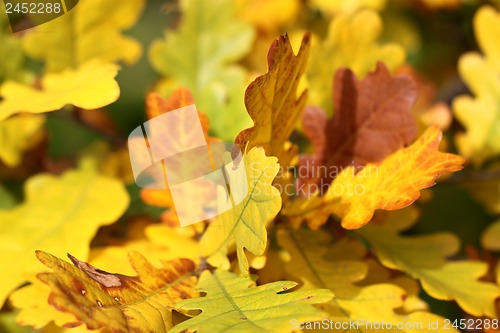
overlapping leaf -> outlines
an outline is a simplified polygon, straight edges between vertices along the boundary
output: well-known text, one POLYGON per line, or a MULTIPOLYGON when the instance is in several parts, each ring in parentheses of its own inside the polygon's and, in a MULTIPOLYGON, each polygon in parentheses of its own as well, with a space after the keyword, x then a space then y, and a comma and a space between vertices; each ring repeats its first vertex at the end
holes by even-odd
POLYGON ((78 170, 69 170, 59 177, 46 174, 41 174, 29 179, 25 185, 25 201, 16 207, 0 211, 0 250, 3 254, 0 263, 4 267, 9 267, 11 273, 0 276, 0 304, 10 292, 24 281, 25 273, 35 273, 40 267, 33 256, 34 250, 42 248, 62 256, 69 251, 83 258, 88 256, 90 242, 99 227, 115 222, 125 210, 128 204, 129 198, 122 183, 112 178, 100 176, 90 164, 85 161, 78 170))
POLYGON ((442 135, 440 130, 436 127, 430 127, 421 137, 410 146, 399 150, 385 159, 379 164, 368 164, 360 171, 356 173, 356 169, 352 167, 343 170, 332 183, 323 197, 316 195, 309 199, 298 199, 285 209, 285 214, 294 219, 307 219, 311 227, 316 228, 324 224, 329 215, 336 214, 342 219, 342 227, 349 229, 357 229, 369 222, 376 209, 395 210, 403 208, 413 203, 420 195, 420 190, 434 185, 435 179, 444 173, 456 171, 462 168, 463 160, 460 156, 439 152, 438 148, 442 135))
POLYGON ((237 133, 249 125, 250 120, 244 111, 243 94, 247 73, 241 68, 233 63, 238 60, 248 52, 254 37, 254 32, 251 26, 235 19, 236 3, 231 0, 219 0, 215 2, 209 2, 201 0, 184 1, 180 3, 184 14, 178 32, 167 30, 165 39, 153 42, 150 49, 150 60, 155 69, 170 80, 166 94, 170 94, 173 88, 180 86, 187 87, 192 93, 199 109, 207 114, 210 120, 214 131, 221 139, 230 141, 234 139, 237 133))
POLYGON ((194 298, 182 301, 176 304, 176 308, 186 314, 193 310, 202 310, 202 313, 174 327, 172 333, 181 332, 185 330, 195 331, 200 333, 207 332, 217 332, 232 331, 244 333, 249 332, 285 332, 290 330, 290 318, 294 318, 300 321, 311 321, 323 319, 322 312, 311 305, 327 302, 332 296, 331 292, 324 289, 304 291, 288 291, 296 286, 296 282, 286 281, 281 281, 270 283, 256 287, 254 282, 248 277, 242 277, 233 273, 219 270, 212 273, 206 271, 201 274, 197 287, 199 291, 207 293, 206 297, 194 298))
POLYGON ((455 115, 465 128, 465 132, 456 136, 457 144, 461 154, 475 163, 480 164, 486 159, 500 153, 500 60, 500 41, 496 37, 500 32, 500 14, 490 7, 484 6, 474 16, 474 27, 476 38, 485 55, 484 57, 477 53, 470 53, 461 57, 459 63, 459 71, 462 78, 475 96, 458 96, 453 103, 453 108, 455 115))
POLYGON ((427 326, 429 321, 441 323, 435 332, 445 332, 442 318, 427 312, 417 311, 407 314, 394 311, 403 306, 407 294, 403 288, 395 284, 389 283, 389 279, 377 277, 370 277, 372 281, 367 285, 359 286, 367 276, 369 265, 361 259, 364 253, 355 248, 360 244, 354 241, 340 241, 331 249, 331 239, 321 231, 311 232, 306 231, 280 230, 278 234, 279 243, 290 253, 290 259, 286 266, 286 270, 290 277, 294 277, 302 283, 301 290, 309 290, 313 288, 329 288, 335 295, 332 301, 321 306, 329 314, 329 318, 339 325, 332 331, 339 332, 380 332, 380 328, 370 328, 369 323, 385 323, 393 325, 395 330, 399 332, 418 332, 429 328, 425 326, 419 327, 410 325, 396 330, 398 323, 420 323, 427 326))
POLYGON ((274 218, 281 208, 281 198, 278 189, 271 185, 279 169, 279 165, 275 157, 266 157, 264 150, 256 146, 242 157, 245 165, 248 193, 244 200, 228 211, 218 216, 209 225, 200 242, 201 253, 211 265, 229 269, 228 248, 235 243, 240 270, 244 274, 248 274, 248 261, 245 253, 245 249, 257 256, 264 254, 267 238, 266 224, 274 218))
POLYGON ((196 279, 192 274, 195 265, 188 259, 177 259, 163 263, 163 267, 159 268, 154 267, 143 257, 136 253, 130 253, 130 263, 139 276, 133 277, 109 273, 97 269, 72 257, 72 261, 77 267, 45 252, 36 252, 39 260, 54 271, 50 273, 41 273, 37 275, 39 279, 51 287, 49 303, 61 311, 71 313, 79 321, 85 323, 89 329, 107 327, 113 332, 129 332, 133 331, 166 332, 172 327, 172 310, 174 302, 197 295, 192 291, 196 279))
POLYGON ((6 119, 11 115, 19 112, 42 113, 57 110, 62 108, 67 104, 71 104, 84 109, 92 109, 105 106, 117 100, 119 96, 120 89, 114 78, 117 74, 118 70, 118 66, 111 64, 105 64, 93 61, 84 64, 76 70, 68 69, 59 73, 48 73, 42 78, 40 83, 41 89, 36 89, 33 87, 12 81, 5 82, 0 88, 0 96, 4 98, 0 103, 0 121, 6 119))
POLYGON ((30 326, 36 329, 40 329, 46 326, 52 322, 58 327, 67 326, 75 326, 80 327, 80 322, 70 313, 60 311, 48 303, 50 292, 51 291, 50 287, 40 281, 34 275, 28 280, 30 284, 17 290, 11 295, 9 299, 12 305, 20 310, 15 320, 22 326, 30 326))
POLYGON ((141 53, 141 46, 137 41, 122 34, 122 31, 132 27, 137 21, 145 4, 145 0, 132 0, 124 2, 117 0, 86 0, 81 2, 70 11, 58 18, 29 30, 23 40, 24 51, 30 56, 36 59, 44 61, 47 72, 57 72, 70 68, 76 69, 91 60, 98 59, 107 63, 123 61, 130 64, 138 60, 141 53))
POLYGON ((284 35, 274 41, 269 50, 268 57, 268 72, 258 78, 250 84, 245 93, 245 105, 254 122, 254 126, 241 132, 236 139, 236 143, 241 145, 242 150, 259 146, 263 147, 268 155, 276 156, 281 165, 288 166, 296 151, 289 145, 288 140, 297 123, 304 109, 308 93, 297 91, 300 79, 305 70, 310 46, 309 35, 305 35, 297 56, 294 55, 288 36, 284 35))
POLYGON ((331 93, 332 89, 332 77, 339 68, 346 67, 350 68, 358 77, 362 78, 370 70, 374 69, 377 61, 383 61, 391 72, 403 63, 405 58, 405 53, 402 47, 393 43, 380 45, 378 40, 382 32, 382 20, 376 12, 371 10, 364 10, 353 14, 338 14, 330 23, 326 39, 312 49, 310 63, 307 72, 307 76, 309 83, 309 105, 319 106, 329 114, 332 113, 331 93))
POLYGON ((408 209, 393 214, 384 223, 370 224, 356 231, 365 238, 376 251, 377 255, 382 263, 389 268, 402 270, 413 277, 419 279, 425 291, 434 298, 445 300, 455 300, 466 312, 476 316, 496 317, 495 299, 500 296, 500 288, 491 283, 477 280, 487 273, 489 267, 486 263, 475 261, 446 261, 447 257, 453 255, 458 251, 459 241, 454 235, 442 233, 423 236, 402 236, 398 234, 410 227, 416 222, 416 210, 408 209))
MULTIPOLYGON (((417 129, 417 125, 411 109, 417 95, 416 86, 410 77, 401 75, 392 77, 384 64, 379 62, 375 71, 369 73, 363 80, 359 81, 350 69, 339 69, 335 75, 333 96, 335 113, 333 117, 326 122, 325 115, 319 108, 308 108, 303 117, 303 128, 305 133, 316 147, 315 157, 303 156, 299 165, 302 173, 306 170, 314 176, 312 181, 319 181, 322 188, 330 183, 343 167, 350 166, 358 167, 382 161, 387 156, 408 145, 414 141, 417 129), (319 165, 327 171, 321 174, 319 165)), ((299 177, 299 192, 304 179, 299 177)))
POLYGON ((40 130, 44 127, 45 120, 44 116, 24 114, 0 122, 0 160, 6 165, 10 167, 18 166, 21 161, 22 156, 24 152, 38 144, 43 137, 43 132, 40 130))

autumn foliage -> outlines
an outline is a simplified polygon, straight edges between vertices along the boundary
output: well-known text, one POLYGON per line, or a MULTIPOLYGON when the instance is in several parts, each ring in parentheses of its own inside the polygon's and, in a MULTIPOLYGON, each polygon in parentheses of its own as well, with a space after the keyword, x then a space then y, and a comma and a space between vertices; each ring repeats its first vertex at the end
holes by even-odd
MULTIPOLYGON (((330 323, 330 332, 466 332, 471 331, 500 332, 500 38, 500 7, 456 0, 400 2, 396 1, 250 0, 184 0, 162 4, 149 0, 81 0, 76 7, 61 17, 21 33, 12 34, 3 11, 0 15, 0 166, 0 331, 15 332, 284 332, 319 331, 319 323, 330 323), (136 185, 130 162, 127 135, 143 122, 195 103, 206 143, 231 142, 241 150, 246 180, 238 179, 237 188, 249 189, 243 199, 221 215, 181 228, 170 189, 142 189, 136 185), (432 54, 437 38, 419 25, 454 14, 453 28, 469 27, 472 45, 449 39, 458 46, 443 57, 432 54), (163 36, 150 41, 151 15, 159 15, 167 28, 163 36), (450 89, 452 80, 460 89, 450 89), (149 75, 145 63, 155 71, 149 75)), ((195 206, 211 194, 201 188, 189 196, 195 206)), ((165 172, 197 167, 202 162, 195 160, 165 172)))

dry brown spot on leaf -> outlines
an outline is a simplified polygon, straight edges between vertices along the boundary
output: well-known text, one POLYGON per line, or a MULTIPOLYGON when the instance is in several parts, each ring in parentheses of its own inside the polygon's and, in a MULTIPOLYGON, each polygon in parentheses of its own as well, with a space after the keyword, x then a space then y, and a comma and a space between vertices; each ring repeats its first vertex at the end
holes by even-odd
POLYGON ((121 287, 121 282, 120 278, 116 275, 112 274, 96 268, 88 263, 81 261, 68 253, 68 258, 72 261, 74 265, 86 273, 88 276, 106 287, 121 287))

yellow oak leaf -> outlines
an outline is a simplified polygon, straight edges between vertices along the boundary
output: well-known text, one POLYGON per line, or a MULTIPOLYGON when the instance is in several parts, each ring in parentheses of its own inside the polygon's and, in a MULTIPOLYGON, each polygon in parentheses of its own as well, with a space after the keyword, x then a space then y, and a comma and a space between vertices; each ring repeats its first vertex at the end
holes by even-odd
POLYGON ((54 271, 49 273, 40 273, 36 276, 51 288, 49 303, 59 310, 70 313, 81 323, 85 323, 88 329, 108 328, 112 332, 120 332, 143 331, 165 333, 172 327, 172 311, 174 303, 182 299, 194 297, 193 287, 196 279, 193 275, 194 265, 189 259, 177 259, 163 262, 162 268, 157 268, 152 265, 142 256, 134 252, 130 253, 130 263, 138 275, 133 277, 117 274, 112 274, 98 269, 69 255, 75 266, 45 252, 37 251, 37 256, 42 263, 54 271))
POLYGON ((319 106, 329 114, 332 114, 333 108, 331 97, 332 87, 332 79, 335 72, 342 67, 349 67, 358 78, 363 78, 368 71, 374 70, 377 62, 382 61, 391 72, 405 61, 405 51, 401 46, 391 43, 380 45, 378 40, 382 32, 382 21, 379 15, 374 11, 368 9, 352 14, 340 13, 330 23, 327 37, 321 42, 312 47, 310 60, 307 72, 307 77, 309 85, 309 105, 319 106))
POLYGON ((420 281, 424 290, 432 297, 443 300, 455 300, 462 309, 475 316, 483 316, 496 317, 495 299, 500 296, 500 288, 492 283, 477 280, 488 272, 488 265, 483 262, 466 260, 460 261, 447 261, 446 258, 455 254, 459 248, 459 240, 451 233, 437 233, 428 235, 410 236, 402 236, 398 234, 411 227, 417 220, 418 212, 410 208, 393 213, 383 222, 370 224, 356 231, 364 237, 375 250, 378 257, 383 265, 389 268, 401 270, 420 281))
POLYGON ((36 59, 44 61, 47 72, 58 72, 70 68, 78 68, 90 60, 98 59, 107 63, 122 61, 131 64, 137 61, 142 51, 139 42, 130 37, 125 36, 120 33, 133 26, 137 21, 145 4, 145 0, 130 0, 125 2, 118 0, 86 0, 80 2, 69 12, 51 21, 29 30, 23 38, 23 48, 28 55, 36 59))
POLYGON ((485 55, 484 57, 476 52, 465 54, 459 59, 459 71, 462 78, 468 86, 474 96, 459 96, 453 100, 453 110, 456 117, 465 128, 465 133, 459 133, 456 137, 457 146, 462 155, 478 165, 487 159, 500 153, 500 41, 496 37, 500 32, 500 14, 491 7, 483 6, 476 14, 474 18, 474 31, 479 44, 485 55))
POLYGON ((45 117, 38 115, 22 114, 17 116, 10 118, 0 122, 0 160, 9 167, 14 167, 20 164, 23 153, 38 144, 43 137, 43 132, 41 131, 45 123, 45 117))
POLYGON ((0 103, 0 121, 5 119, 14 114, 19 112, 42 113, 57 110, 62 108, 67 104, 71 104, 84 109, 95 109, 110 104, 118 99, 120 91, 118 84, 114 79, 118 71, 118 67, 113 64, 105 64, 93 61, 84 64, 75 70, 68 69, 59 73, 49 73, 42 77, 40 84, 42 89, 36 89, 32 87, 12 81, 5 82, 0 88, 0 96, 4 98, 0 103))
POLYGON ((483 247, 491 251, 500 251, 500 220, 495 222, 488 226, 488 227, 483 234, 481 239, 483 247))
MULTIPOLYGON (((330 330, 336 332, 381 332, 380 327, 371 329, 369 323, 379 323, 383 322, 391 326, 399 332, 419 332, 427 330, 429 322, 439 322, 439 328, 435 332, 448 332, 444 327, 444 319, 424 311, 413 311, 409 313, 401 313, 400 308, 404 306, 407 293, 401 286, 406 286, 407 282, 395 282, 387 277, 370 278, 366 285, 362 284, 368 277, 368 269, 373 267, 367 264, 362 258, 354 243, 344 241, 339 248, 335 248, 338 242, 334 242, 333 249, 331 237, 323 231, 281 229, 278 233, 278 240, 281 246, 289 252, 290 258, 285 267, 289 277, 295 279, 301 283, 301 290, 309 290, 313 288, 327 288, 333 292, 334 298, 329 302, 319 306, 329 314, 328 319, 338 324, 330 330), (358 254, 353 255, 348 252, 351 248, 358 254), (409 323, 404 327, 397 327, 402 323, 409 323)), ((305 322, 302 327, 309 328, 305 322)))
POLYGON ((200 242, 201 255, 207 258, 207 262, 216 267, 229 268, 229 261, 227 255, 229 247, 235 244, 238 258, 240 271, 244 274, 248 274, 248 261, 245 254, 245 249, 257 256, 264 254, 266 247, 267 237, 266 224, 274 218, 281 208, 281 197, 278 189, 271 185, 279 169, 276 157, 267 157, 262 148, 255 147, 242 157, 245 164, 247 186, 248 192, 245 198, 231 209, 216 217, 208 226, 200 242))
POLYGON ((304 109, 307 98, 307 92, 298 93, 298 85, 306 66, 310 47, 309 36, 307 33, 303 38, 299 52, 295 57, 288 35, 281 36, 272 43, 268 55, 268 72, 252 82, 247 89, 245 95, 245 104, 248 112, 254 122, 254 126, 241 132, 234 142, 240 145, 242 150, 259 146, 263 147, 268 155, 276 156, 281 166, 288 166, 296 153, 296 149, 288 143, 289 137, 296 126, 304 109))
POLYGON ((52 322, 56 325, 60 327, 64 325, 68 326, 79 326, 80 322, 70 313, 59 311, 48 303, 49 296, 51 291, 50 287, 40 281, 34 275, 28 279, 30 284, 15 291, 9 298, 12 305, 20 310, 16 318, 16 322, 23 326, 30 326, 36 329, 40 329, 52 322))
POLYGON ((25 183, 25 201, 19 205, 10 209, 0 210, 0 250, 3 254, 0 260, 0 264, 9 268, 9 274, 4 274, 0 279, 0 303, 3 303, 8 294, 16 287, 23 282, 26 274, 35 273, 39 268, 39 264, 33 256, 34 250, 42 248, 63 256, 68 250, 81 257, 87 258, 89 251, 89 244, 99 227, 115 222, 125 210, 129 202, 129 197, 122 183, 115 179, 102 176, 98 174, 88 161, 83 160, 79 169, 66 171, 63 175, 58 177, 48 174, 40 174, 32 177, 25 183))
POLYGON ((327 302, 331 299, 332 295, 328 290, 320 289, 305 291, 289 291, 298 284, 290 281, 278 281, 258 286, 248 277, 243 277, 233 273, 221 270, 217 270, 213 273, 205 270, 200 277, 197 286, 199 291, 206 293, 205 297, 187 299, 176 304, 177 310, 187 314, 194 310, 202 310, 202 313, 175 326, 170 332, 175 333, 187 330, 202 333, 233 331, 242 333, 265 332, 288 332, 290 328, 290 321, 292 317, 300 321, 310 321, 324 318, 321 311, 311 305, 327 302))
POLYGON ((206 113, 209 118, 213 130, 221 140, 233 141, 237 133, 251 124, 250 120, 244 110, 243 99, 244 88, 247 83, 247 71, 235 63, 239 60, 250 50, 255 34, 253 27, 247 23, 236 20, 236 0, 221 0, 214 2, 208 2, 204 0, 181 0, 180 5, 183 14, 178 31, 167 30, 164 39, 155 40, 151 45, 149 52, 149 58, 152 65, 156 70, 169 80, 167 84, 163 84, 164 89, 161 95, 169 95, 176 88, 180 86, 188 88, 192 93, 198 109, 206 113))
POLYGON ((316 228, 324 224, 329 215, 335 214, 342 219, 342 226, 347 229, 357 229, 368 223, 377 209, 394 210, 403 208, 413 203, 420 195, 420 191, 435 184, 434 180, 444 173, 460 170, 464 161, 461 156, 439 152, 438 148, 442 137, 441 129, 434 127, 430 127, 410 146, 399 150, 386 158, 379 164, 368 164, 360 171, 356 173, 356 168, 350 167, 343 170, 331 184, 324 196, 315 195, 307 199, 299 199, 285 208, 284 213, 298 223, 304 218, 308 220, 311 227, 316 228))

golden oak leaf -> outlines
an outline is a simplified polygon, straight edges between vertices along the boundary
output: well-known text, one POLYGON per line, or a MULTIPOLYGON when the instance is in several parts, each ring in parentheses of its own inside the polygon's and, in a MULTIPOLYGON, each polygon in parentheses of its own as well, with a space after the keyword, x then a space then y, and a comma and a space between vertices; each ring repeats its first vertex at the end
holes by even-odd
POLYGON ((118 85, 114 78, 117 74, 118 70, 118 66, 111 64, 105 64, 92 61, 84 64, 75 70, 68 69, 59 73, 47 73, 41 80, 41 90, 12 81, 5 82, 0 88, 0 94, 3 99, 0 103, 0 121, 5 119, 11 115, 19 112, 42 113, 57 110, 62 108, 67 104, 71 104, 84 109, 93 109, 105 106, 117 100, 119 96, 120 90, 118 85))
POLYGON ((0 160, 9 167, 14 167, 20 164, 23 153, 38 144, 44 136, 42 130, 45 123, 45 117, 38 115, 23 114, 5 120, 0 122, 0 160))
POLYGON ((242 333, 263 332, 286 332, 290 330, 290 322, 291 318, 304 321, 319 320, 323 318, 322 312, 311 305, 325 302, 331 299, 332 295, 329 291, 323 289, 306 291, 289 291, 298 284, 290 281, 280 281, 258 286, 249 277, 245 277, 229 272, 221 270, 217 270, 213 273, 205 270, 200 277, 197 286, 199 291, 206 293, 204 297, 187 299, 176 304, 176 309, 185 313, 194 310, 202 310, 202 313, 174 327, 171 332, 195 331, 200 333, 223 332, 233 331, 242 333))
POLYGON ((258 78, 250 84, 245 93, 245 104, 249 114, 254 122, 254 126, 241 132, 234 141, 241 146, 242 150, 259 146, 263 147, 268 155, 276 156, 281 166, 288 166, 297 151, 288 144, 289 137, 296 126, 305 106, 307 95, 306 90, 297 96, 299 82, 306 66, 310 44, 309 40, 310 36, 306 34, 303 38, 301 46, 297 56, 294 55, 288 36, 281 36, 272 43, 268 55, 268 72, 258 78))
POLYGON ((351 15, 343 13, 335 16, 329 26, 327 37, 320 43, 314 46, 311 51, 311 57, 307 72, 307 77, 309 85, 309 105, 319 106, 329 114, 332 114, 331 94, 332 90, 332 78, 336 71, 343 67, 349 68, 359 77, 364 77, 368 71, 374 69, 377 62, 382 60, 392 72, 405 61, 405 51, 401 46, 391 43, 380 45, 378 41, 382 31, 382 20, 376 12, 371 10, 362 10, 351 15))
POLYGON ((406 313, 411 313, 415 311, 429 311, 429 306, 419 296, 421 290, 419 281, 405 275, 397 275, 394 270, 390 270, 382 265, 376 260, 372 258, 364 259, 364 263, 368 266, 368 273, 364 279, 358 283, 358 285, 367 286, 379 283, 390 283, 398 286, 405 290, 406 294, 403 305, 400 310, 406 313))
POLYGON ((354 169, 351 167, 343 171, 334 181, 331 186, 333 193, 340 188, 345 192, 341 194, 341 206, 339 214, 342 218, 342 225, 349 229, 356 229, 369 222, 376 209, 395 210, 403 208, 413 203, 420 196, 420 190, 434 185, 436 178, 445 173, 462 170, 463 158, 457 155, 439 152, 438 148, 442 137, 441 131, 436 127, 431 127, 416 141, 410 146, 400 150, 386 158, 380 165, 369 164, 358 173, 354 175, 354 169))
MULTIPOLYGON (((313 181, 319 182, 320 189, 326 189, 331 182, 343 167, 350 166, 359 167, 371 163, 379 162, 389 155, 406 146, 414 141, 418 125, 412 115, 411 109, 417 94, 416 85, 410 77, 403 75, 392 77, 384 64, 379 62, 374 72, 370 72, 363 80, 358 80, 353 72, 348 69, 339 69, 335 75, 333 96, 335 112, 334 116, 326 122, 324 113, 318 108, 307 108, 303 118, 303 128, 305 133, 318 150, 313 157, 307 156, 300 161, 299 167, 314 175, 313 181), (325 168, 326 172, 321 172, 321 168, 325 168)), ((301 192, 302 183, 299 177, 298 191, 301 192)))
POLYGON ((0 304, 10 292, 24 281, 25 274, 33 273, 38 270, 39 264, 33 257, 33 252, 40 247, 63 256, 68 250, 81 257, 87 257, 89 253, 89 244, 99 227, 115 222, 125 210, 129 202, 129 197, 123 185, 120 181, 97 174, 94 167, 84 160, 78 170, 69 170, 59 177, 47 174, 39 174, 29 179, 25 185, 25 201, 16 207, 0 211, 0 250, 3 254, 0 260, 1 265, 10 269, 10 273, 2 275, 0 279, 0 304))
POLYGON ((245 249, 257 256, 263 255, 266 248, 267 237, 266 224, 274 218, 281 208, 281 197, 278 189, 271 185, 279 169, 279 165, 275 157, 267 157, 262 148, 256 147, 242 156, 245 166, 247 186, 235 184, 241 188, 247 188, 248 192, 243 200, 227 211, 216 217, 208 226, 200 242, 201 255, 207 257, 207 262, 217 267, 229 268, 228 248, 235 243, 238 258, 240 271, 244 274, 248 274, 248 261, 245 253, 245 249))
POLYGON ((435 184, 434 180, 444 173, 461 170, 464 160, 461 156, 439 152, 438 148, 442 135, 441 131, 436 127, 429 127, 411 146, 399 150, 385 159, 379 164, 368 164, 360 171, 356 173, 356 169, 352 167, 345 169, 336 177, 323 197, 316 194, 308 199, 298 199, 284 209, 284 214, 299 222, 304 218, 308 220, 311 227, 316 228, 324 224, 329 215, 336 214, 342 219, 342 226, 347 229, 357 229, 368 223, 372 217, 376 209, 395 210, 403 208, 413 203, 420 195, 420 190, 427 188, 435 184))
POLYGON ((455 235, 448 233, 438 233, 429 235, 409 236, 402 236, 398 234, 411 227, 416 221, 418 214, 414 209, 408 209, 392 213, 388 219, 380 223, 372 223, 356 231, 362 236, 373 246, 382 264, 388 268, 401 270, 415 278, 420 280, 423 288, 432 297, 443 300, 455 300, 462 309, 475 316, 483 316, 496 317, 495 299, 500 296, 500 288, 492 283, 479 281, 480 277, 484 276, 488 270, 488 265, 482 262, 466 260, 462 261, 446 261, 447 257, 456 254, 459 248, 459 241, 455 235))
POLYGON ((48 72, 57 72, 70 68, 78 68, 90 60, 97 59, 107 63, 121 61, 131 64, 138 60, 141 53, 141 45, 135 40, 121 34, 121 31, 132 27, 138 19, 145 4, 145 0, 132 0, 124 2, 117 0, 84 0, 67 13, 51 21, 29 30, 23 38, 23 46, 26 53, 33 58, 44 61, 48 72))
POLYGON ((70 257, 76 267, 56 257, 44 252, 37 251, 37 256, 42 263, 54 271, 50 273, 40 273, 36 276, 43 282, 51 287, 51 293, 49 297, 49 303, 59 310, 70 313, 79 321, 86 324, 87 328, 94 329, 105 327, 114 332, 129 332, 133 331, 166 332, 172 327, 172 314, 173 304, 179 300, 192 297, 196 295, 192 290, 196 279, 193 275, 194 265, 189 259, 177 259, 165 262, 161 268, 154 267, 142 256, 134 252, 130 253, 130 263, 139 276, 130 277, 118 274, 112 274, 98 269, 71 256, 70 257))
MULTIPOLYGON (((380 327, 371 329, 368 323, 391 323, 395 332, 420 332, 427 329, 427 322, 439 321, 439 329, 434 332, 445 332, 443 318, 424 311, 413 311, 409 313, 401 313, 400 308, 405 305, 406 291, 401 286, 407 287, 407 282, 395 282, 387 276, 373 278, 374 271, 369 281, 364 284, 364 280, 368 278, 368 269, 374 268, 362 259, 363 253, 350 254, 348 249, 353 249, 354 253, 358 252, 359 243, 350 241, 332 242, 331 237, 322 230, 315 231, 283 229, 278 231, 278 240, 281 246, 289 252, 290 258, 286 265, 287 277, 295 279, 301 283, 301 290, 310 290, 314 288, 329 288, 334 294, 334 298, 329 302, 319 306, 328 313, 329 319, 338 324, 329 330, 336 332, 380 332, 380 327), (421 327, 417 325, 401 328, 396 326, 400 323, 421 323, 421 327)), ((304 328, 309 327, 304 324, 304 328)))
POLYGON ((500 14, 491 7, 483 6, 476 14, 474 18, 474 28, 475 34, 481 48, 485 54, 485 58, 478 53, 469 53, 462 56, 459 62, 459 71, 462 78, 468 86, 474 96, 460 96, 454 99, 453 104, 454 114, 465 128, 465 133, 459 133, 456 138, 458 148, 461 154, 476 164, 480 164, 487 159, 500 153, 500 60, 500 43, 497 37, 500 32, 500 14))
POLYGON ((68 327, 73 326, 79 326, 80 322, 70 313, 59 311, 48 303, 50 292, 51 291, 50 287, 40 281, 34 275, 28 279, 30 284, 17 290, 11 295, 9 299, 12 305, 20 310, 16 318, 17 323, 24 326, 30 326, 36 329, 40 329, 52 322, 61 328, 64 324, 68 327))
POLYGON ((166 78, 167 82, 163 84, 162 94, 170 94, 173 88, 181 86, 186 87, 192 92, 198 108, 208 115, 214 132, 220 138, 227 141, 232 141, 237 133, 251 124, 250 120, 244 110, 243 99, 244 88, 247 83, 247 73, 245 69, 236 63, 250 50, 255 34, 254 28, 247 23, 236 19, 236 0, 219 0, 215 2, 208 2, 204 0, 181 0, 180 5, 183 15, 177 31, 168 30, 163 40, 155 40, 151 45, 149 52, 149 59, 154 68, 166 78))

